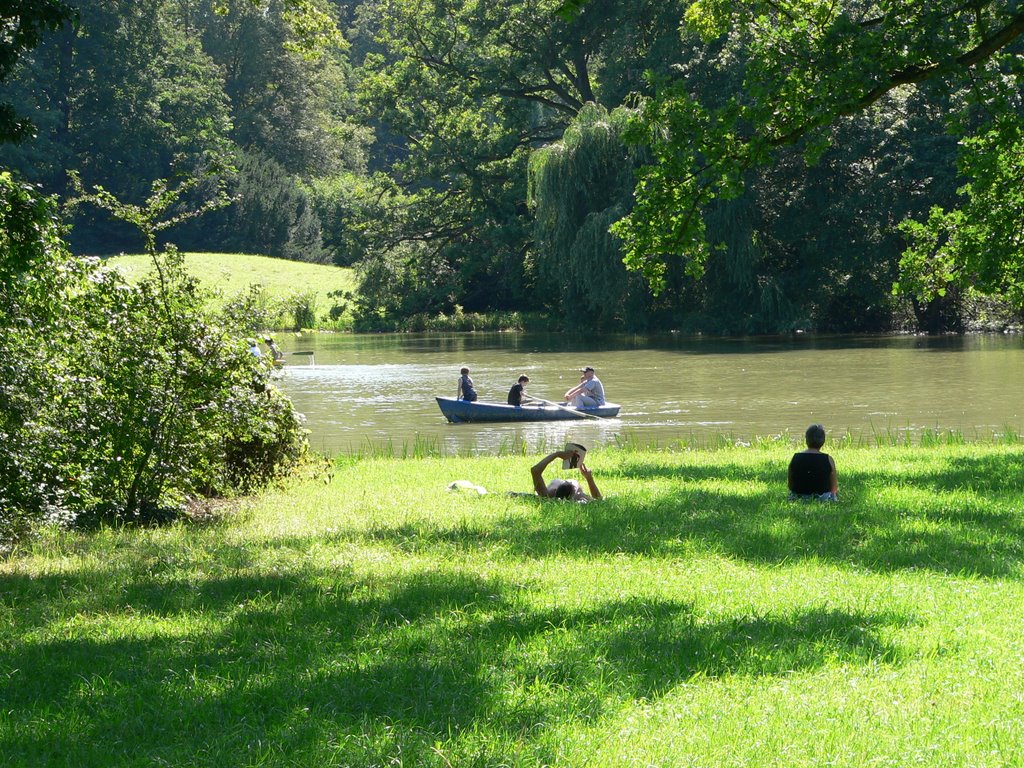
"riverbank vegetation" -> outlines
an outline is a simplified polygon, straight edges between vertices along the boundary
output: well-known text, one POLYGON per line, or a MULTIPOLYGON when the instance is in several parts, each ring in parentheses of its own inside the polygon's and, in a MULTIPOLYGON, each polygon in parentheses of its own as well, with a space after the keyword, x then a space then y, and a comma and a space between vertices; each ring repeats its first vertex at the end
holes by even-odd
POLYGON ((1024 473, 1019 445, 943 443, 929 447, 829 447, 839 466, 840 504, 792 503, 783 500, 790 445, 770 440, 755 447, 651 452, 609 449, 587 456, 607 500, 589 505, 507 497, 504 491, 528 491, 530 456, 343 459, 328 474, 289 484, 204 519, 155 528, 105 527, 86 532, 53 529, 0 564, 0 743, 8 766, 161 764, 297 766, 626 766, 1015 765, 1024 760, 1023 709, 1024 473), (446 491, 455 479, 469 479, 493 492, 483 497, 446 491))
MULTIPOLYGON (((232 303, 245 305, 250 312, 250 327, 253 332, 267 329, 282 330, 321 329, 344 330, 351 329, 354 292, 357 288, 356 278, 352 269, 248 254, 224 253, 183 253, 182 257, 184 269, 197 279, 202 287, 211 292, 215 307, 222 308, 232 303)), ((105 263, 119 270, 131 282, 153 273, 154 266, 149 254, 123 254, 107 259, 105 263)))
MULTIPOLYGON (((584 326, 589 332, 666 330, 726 334, 754 333, 996 330, 1021 326, 1019 215, 1022 18, 1009 4, 912 2, 874 16, 857 3, 745 2, 503 2, 426 5, 401 0, 343 3, 315 0, 73 1, 77 22, 61 24, 58 0, 49 0, 52 28, 19 43, 2 73, 11 112, 36 123, 9 134, 22 142, 0 147, 0 161, 66 201, 76 172, 87 190, 101 186, 126 202, 140 204, 156 179, 202 178, 182 207, 195 206, 219 184, 232 203, 168 228, 160 238, 192 252, 235 251, 356 268, 359 282, 352 326, 369 330, 452 324, 452 317, 547 316, 563 327, 584 326)), ((80 206, 67 214, 73 251, 100 255, 139 250, 138 232, 104 213, 80 206)))
POLYGON ((306 439, 299 414, 269 380, 270 363, 249 353, 240 319, 252 314, 241 304, 213 310, 210 296, 186 270, 176 250, 155 248, 155 234, 175 196, 160 189, 146 209, 126 206, 99 195, 92 200, 141 228, 153 270, 130 284, 118 270, 70 255, 63 242, 54 203, 8 173, 0 173, 0 452, 0 548, 7 548, 41 521, 155 521, 174 516, 194 498, 252 491, 289 472, 304 454, 306 439))
MULTIPOLYGON (((557 322, 543 312, 467 312, 458 304, 449 313, 417 314, 402 318, 373 315, 360 298, 355 270, 328 265, 284 260, 266 256, 226 253, 182 253, 183 266, 211 295, 214 307, 223 308, 237 305, 245 308, 248 328, 254 333, 264 330, 354 330, 430 332, 529 330, 556 330, 557 322)), ((152 259, 147 255, 122 255, 105 260, 106 264, 119 270, 131 282, 153 273, 152 259)))

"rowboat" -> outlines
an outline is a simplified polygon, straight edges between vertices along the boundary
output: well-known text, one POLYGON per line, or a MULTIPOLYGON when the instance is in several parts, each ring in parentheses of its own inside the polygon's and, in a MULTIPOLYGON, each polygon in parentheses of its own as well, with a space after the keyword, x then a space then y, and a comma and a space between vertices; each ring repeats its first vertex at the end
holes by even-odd
POLYGON ((443 415, 452 423, 477 422, 511 422, 585 419, 589 417, 612 418, 617 416, 621 406, 613 403, 606 403, 600 407, 576 408, 571 406, 540 403, 515 406, 504 404, 473 401, 465 401, 453 398, 435 397, 443 415))

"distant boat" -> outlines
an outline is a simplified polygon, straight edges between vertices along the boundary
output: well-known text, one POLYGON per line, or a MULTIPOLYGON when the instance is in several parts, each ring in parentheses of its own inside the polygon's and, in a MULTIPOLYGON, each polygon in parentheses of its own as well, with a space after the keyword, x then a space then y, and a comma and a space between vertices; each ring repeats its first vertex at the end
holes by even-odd
POLYGON ((613 403, 607 403, 601 406, 577 409, 571 406, 541 403, 516 406, 504 404, 475 401, 466 401, 453 398, 435 397, 440 409, 449 422, 455 423, 472 422, 512 422, 585 419, 589 417, 612 418, 617 417, 621 406, 613 403))

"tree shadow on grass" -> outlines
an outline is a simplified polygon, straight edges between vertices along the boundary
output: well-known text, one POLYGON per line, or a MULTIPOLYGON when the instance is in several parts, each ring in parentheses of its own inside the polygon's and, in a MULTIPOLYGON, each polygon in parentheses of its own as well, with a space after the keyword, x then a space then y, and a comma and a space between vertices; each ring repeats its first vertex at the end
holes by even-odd
POLYGON ((943 462, 910 453, 898 457, 899 475, 884 461, 877 470, 841 470, 841 503, 787 502, 784 469, 765 464, 730 468, 725 478, 717 467, 671 467, 625 463, 617 473, 635 483, 627 491, 596 504, 582 505, 526 497, 515 500, 519 512, 475 528, 462 521, 455 527, 426 520, 376 528, 365 537, 410 551, 427 551, 441 544, 451 548, 484 549, 494 546, 525 556, 541 557, 562 553, 625 553, 672 557, 704 552, 771 564, 803 559, 830 561, 886 572, 910 568, 978 576, 1020 578, 1024 554, 1024 456, 952 457, 943 462), (669 486, 645 481, 665 477, 678 481, 669 486))
MULTIPOLYGON (((627 458, 619 462, 616 466, 601 472, 602 476, 625 478, 640 483, 661 478, 676 481, 715 479, 722 479, 721 467, 716 465, 688 464, 675 465, 656 463, 627 458)), ((729 465, 728 479, 735 481, 762 482, 782 477, 784 483, 786 467, 779 464, 773 457, 766 456, 763 460, 753 464, 737 464, 729 465)))
POLYGON ((625 552, 655 556, 677 556, 703 551, 739 558, 756 563, 783 563, 807 558, 849 564, 883 572, 908 569, 999 577, 1020 577, 1024 549, 1024 521, 1021 514, 1003 509, 983 509, 969 502, 937 498, 931 507, 908 509, 874 501, 855 489, 857 478, 850 478, 840 504, 781 501, 780 492, 768 491, 741 495, 703 490, 680 489, 649 500, 614 499, 581 515, 562 515, 560 510, 529 527, 510 519, 505 535, 515 548, 539 557, 552 552, 625 552))
MULTIPOLYGON (((967 456, 951 455, 936 466, 937 460, 931 453, 910 451, 885 457, 880 460, 881 464, 895 463, 892 469, 867 472, 851 471, 840 463, 838 467, 842 488, 846 487, 849 480, 856 479, 863 489, 883 488, 898 484, 911 485, 937 491, 969 490, 984 494, 1024 494, 1024 450, 995 455, 967 456)), ((634 482, 664 479, 686 482, 724 479, 720 467, 712 465, 672 465, 626 460, 604 474, 626 478, 634 482)), ((734 481, 777 484, 784 495, 788 462, 779 462, 773 456, 754 463, 729 465, 727 480, 734 481)))
POLYGON ((1024 450, 1017 452, 1004 454, 972 457, 952 457, 941 471, 920 472, 913 480, 914 484, 938 491, 948 491, 966 489, 983 494, 1003 494, 1024 492, 1024 450))
MULTIPOLYGON (((901 651, 881 638, 911 620, 898 614, 814 609, 783 615, 736 616, 710 622, 700 620, 686 603, 663 600, 617 600, 579 608, 532 608, 517 585, 467 574, 417 573, 359 584, 343 578, 330 590, 331 573, 312 572, 286 583, 276 576, 208 580, 198 605, 179 589, 153 607, 166 616, 193 615, 202 628, 141 637, 130 629, 133 617, 146 617, 137 598, 157 593, 141 582, 116 606, 105 593, 74 608, 86 617, 120 612, 127 632, 89 631, 83 622, 72 639, 34 641, 31 633, 0 644, 0 693, 6 712, 0 747, 11 765, 38 765, 57 755, 76 756, 77 764, 145 763, 249 765, 254 744, 272 744, 282 757, 316 752, 327 738, 346 744, 354 765, 370 763, 358 739, 374 724, 389 724, 386 748, 419 765, 433 760, 432 745, 468 732, 530 742, 539 725, 616 712, 620 699, 652 698, 695 676, 778 676, 834 664, 900 664, 901 651)), ((3 576, 0 586, 20 595, 30 616, 58 603, 68 578, 45 577, 29 591, 3 576)))

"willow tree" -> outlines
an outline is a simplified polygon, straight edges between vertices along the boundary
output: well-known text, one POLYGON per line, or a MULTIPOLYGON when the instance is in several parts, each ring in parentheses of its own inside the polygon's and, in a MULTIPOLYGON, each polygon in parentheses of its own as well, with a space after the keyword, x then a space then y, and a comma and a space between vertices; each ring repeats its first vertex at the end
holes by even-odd
POLYGON ((451 276, 451 295, 467 309, 524 308, 531 298, 523 282, 524 255, 529 250, 532 224, 525 202, 528 157, 535 148, 557 141, 584 105, 593 101, 611 109, 620 105, 626 94, 643 86, 642 73, 666 60, 665 48, 678 48, 678 7, 655 0, 595 0, 571 21, 552 17, 559 0, 454 0, 442 4, 424 0, 372 0, 360 6, 361 39, 374 41, 363 61, 362 95, 369 110, 386 129, 381 135, 402 139, 389 170, 409 195, 394 235, 397 244, 413 242, 420 265, 411 268, 434 273, 441 263, 451 276))
POLYGON ((550 309, 564 308, 567 320, 605 328, 643 324, 649 292, 643 280, 625 270, 621 240, 609 232, 609 226, 628 212, 635 180, 635 170, 642 158, 637 149, 624 144, 622 135, 630 114, 623 107, 610 112, 595 104, 587 104, 568 127, 561 140, 532 153, 529 166, 529 202, 535 213, 533 264, 538 287, 550 309))

